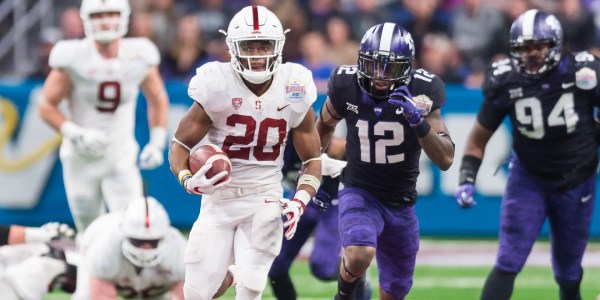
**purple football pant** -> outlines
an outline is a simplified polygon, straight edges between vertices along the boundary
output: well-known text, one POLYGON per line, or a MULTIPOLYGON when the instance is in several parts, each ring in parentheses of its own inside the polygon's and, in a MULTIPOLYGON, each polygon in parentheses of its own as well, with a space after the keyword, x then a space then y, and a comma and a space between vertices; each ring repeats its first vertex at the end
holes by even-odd
POLYGON ((343 248, 353 245, 364 245, 376 248, 376 255, 379 277, 379 285, 384 291, 393 296, 400 298, 407 295, 412 285, 416 256, 419 246, 419 226, 414 206, 408 207, 392 207, 384 205, 371 194, 360 188, 346 187, 339 192, 339 229, 343 248))
POLYGON ((578 185, 568 190, 556 191, 542 188, 524 169, 516 157, 512 161, 506 188, 502 201, 500 220, 499 247, 496 262, 496 268, 509 272, 517 273, 521 271, 546 218, 549 218, 553 273, 558 283, 578 281, 582 273, 581 263, 590 233, 590 228, 595 196, 595 176, 590 177, 578 185))
POLYGON ((288 272, 295 258, 306 241, 314 231, 315 238, 312 252, 310 258, 310 267, 311 271, 315 277, 321 280, 332 280, 336 279, 339 272, 338 265, 341 249, 338 230, 338 206, 331 206, 326 211, 321 212, 311 205, 307 205, 307 210, 301 217, 297 230, 294 236, 291 240, 284 239, 281 251, 274 261, 269 273, 270 276, 284 274, 288 272))

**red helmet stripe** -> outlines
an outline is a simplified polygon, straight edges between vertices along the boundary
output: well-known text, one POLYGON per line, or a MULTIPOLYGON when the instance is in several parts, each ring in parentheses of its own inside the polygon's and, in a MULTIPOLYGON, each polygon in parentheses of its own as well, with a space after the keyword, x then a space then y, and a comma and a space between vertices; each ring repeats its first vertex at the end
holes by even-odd
POLYGON ((259 29, 259 23, 258 14, 258 10, 256 5, 252 5, 253 23, 253 27, 254 31, 258 31, 259 29))
POLYGON ((148 228, 150 227, 150 222, 149 211, 149 207, 148 200, 149 199, 145 198, 146 213, 145 220, 145 227, 148 228))

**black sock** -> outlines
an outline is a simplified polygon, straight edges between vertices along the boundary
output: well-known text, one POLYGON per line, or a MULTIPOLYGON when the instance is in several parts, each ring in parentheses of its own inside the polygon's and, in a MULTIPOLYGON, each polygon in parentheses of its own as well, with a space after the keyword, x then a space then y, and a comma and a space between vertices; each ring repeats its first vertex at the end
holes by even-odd
POLYGON ((481 296, 481 300, 506 300, 510 299, 513 289, 514 282, 516 277, 517 273, 512 273, 504 271, 494 268, 488 276, 485 282, 481 296))
POLYGON ((271 275, 269 276, 272 289, 275 296, 278 300, 296 300, 297 295, 294 286, 288 273, 283 273, 285 274, 271 275))
POLYGON ((361 300, 368 299, 369 297, 370 291, 366 291, 371 287, 367 286, 366 280, 367 282, 366 276, 366 272, 358 279, 357 280, 357 284, 354 293, 354 300, 361 300))
POLYGON ((559 294, 560 300, 581 300, 580 287, 580 285, 583 274, 580 275, 579 280, 575 281, 559 283, 559 294))
POLYGON ((354 298, 354 292, 356 287, 359 282, 361 282, 360 278, 359 278, 352 282, 348 282, 344 280, 340 275, 338 278, 338 292, 337 292, 335 297, 333 298, 336 300, 353 300, 354 298))

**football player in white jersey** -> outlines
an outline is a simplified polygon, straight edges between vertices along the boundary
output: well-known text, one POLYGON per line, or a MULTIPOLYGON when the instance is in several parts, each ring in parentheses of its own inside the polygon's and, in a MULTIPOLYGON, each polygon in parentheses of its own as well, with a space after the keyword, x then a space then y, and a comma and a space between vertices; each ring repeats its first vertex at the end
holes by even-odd
POLYGON ((81 233, 97 217, 101 214, 103 201, 110 211, 123 210, 130 200, 143 195, 141 177, 136 165, 139 148, 134 133, 136 103, 140 86, 148 102, 148 119, 150 127, 150 139, 139 157, 139 168, 152 169, 162 164, 166 139, 166 124, 168 105, 168 98, 157 66, 160 59, 157 47, 146 38, 122 38, 127 31, 130 8, 128 0, 82 0, 81 15, 85 28, 86 38, 81 40, 67 40, 57 43, 51 52, 49 63, 52 69, 44 84, 43 97, 39 109, 42 118, 50 125, 60 131, 64 137, 60 150, 66 193, 77 230, 81 233), (64 98, 68 103, 68 117, 59 110, 59 105, 64 98))
POLYGON ((72 299, 116 299, 120 296, 126 298, 157 299, 183 299, 184 259, 186 240, 176 228, 170 226, 170 220, 164 207, 153 197, 140 197, 130 202, 125 211, 112 212, 98 217, 87 229, 80 242, 80 262, 78 267, 77 290, 72 299))
POLYGON ((236 265, 236 299, 260 299, 266 284, 268 271, 281 246, 283 228, 287 227, 285 237, 291 239, 305 207, 320 185, 321 170, 319 137, 314 128, 315 117, 312 105, 317 95, 311 72, 301 65, 281 62, 281 54, 285 39, 285 33, 279 20, 272 12, 261 6, 247 6, 233 17, 225 34, 231 57, 231 63, 211 62, 201 66, 189 84, 188 94, 195 101, 181 120, 170 147, 169 158, 172 171, 188 193, 203 194, 200 214, 190 233, 185 259, 186 265, 185 298, 197 300, 211 299, 219 287, 229 265, 234 261, 236 265), (188 166, 189 150, 207 135, 210 143, 218 145, 228 154, 232 164, 231 177, 221 183, 214 184, 228 175, 225 171, 208 179, 205 174, 212 165, 206 165, 192 175, 188 166), (282 179, 283 151, 290 128, 294 128, 293 137, 297 152, 303 163, 303 172, 293 199, 283 199, 282 179), (281 213, 288 217, 282 227, 281 213))

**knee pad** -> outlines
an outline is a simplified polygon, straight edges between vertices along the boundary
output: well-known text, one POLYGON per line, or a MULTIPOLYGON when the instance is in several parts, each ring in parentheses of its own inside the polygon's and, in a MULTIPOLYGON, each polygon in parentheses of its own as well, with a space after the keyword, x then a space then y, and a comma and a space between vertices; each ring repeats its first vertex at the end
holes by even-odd
POLYGON ((267 283, 269 267, 265 265, 266 266, 250 266, 249 268, 243 269, 238 264, 238 277, 236 286, 245 288, 249 290, 249 291, 262 293, 267 283))
POLYGON ((254 249, 272 254, 273 256, 277 256, 280 252, 282 241, 283 229, 279 207, 274 205, 266 205, 265 209, 254 215, 252 223, 251 236, 250 243, 254 249))

